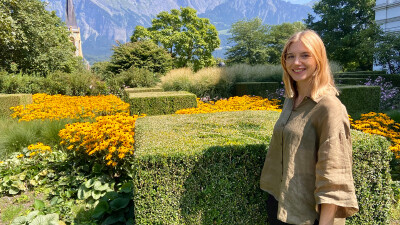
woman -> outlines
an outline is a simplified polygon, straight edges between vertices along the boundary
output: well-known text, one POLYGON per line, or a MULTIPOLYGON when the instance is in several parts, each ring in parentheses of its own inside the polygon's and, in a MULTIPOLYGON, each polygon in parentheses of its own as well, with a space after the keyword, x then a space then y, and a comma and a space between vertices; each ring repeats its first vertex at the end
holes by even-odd
POLYGON ((338 93, 334 83, 328 62, 324 45, 321 39, 314 31, 307 30, 295 34, 287 42, 281 55, 281 63, 284 70, 283 79, 285 85, 286 99, 284 103, 282 112, 274 128, 273 134, 262 172, 260 183, 261 189, 269 193, 268 202, 268 216, 270 224, 317 224, 321 225, 334 224, 345 224, 345 219, 358 211, 358 207, 352 174, 352 151, 349 122, 347 111, 336 96, 338 93))

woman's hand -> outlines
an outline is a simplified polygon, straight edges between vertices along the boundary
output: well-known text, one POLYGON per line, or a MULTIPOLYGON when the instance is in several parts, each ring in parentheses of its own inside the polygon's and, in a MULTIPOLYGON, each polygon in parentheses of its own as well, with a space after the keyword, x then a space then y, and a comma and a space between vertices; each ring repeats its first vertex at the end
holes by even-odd
POLYGON ((333 225, 334 223, 334 218, 336 213, 337 207, 336 205, 332 204, 321 204, 321 209, 320 214, 319 225, 333 225))

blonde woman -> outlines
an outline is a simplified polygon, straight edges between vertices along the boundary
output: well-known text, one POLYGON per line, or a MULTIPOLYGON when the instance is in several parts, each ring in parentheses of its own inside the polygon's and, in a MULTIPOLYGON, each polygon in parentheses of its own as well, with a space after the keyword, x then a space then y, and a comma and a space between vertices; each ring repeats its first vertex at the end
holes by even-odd
POLYGON ((295 34, 287 41, 281 56, 281 63, 284 70, 283 78, 286 96, 281 115, 275 125, 269 148, 262 171, 260 183, 260 188, 270 194, 267 201, 269 224, 317 224, 321 225, 340 224, 345 224, 345 218, 354 215, 358 210, 352 173, 352 149, 348 114, 345 108, 337 97, 338 93, 334 83, 327 59, 325 47, 320 37, 313 31, 307 30, 295 34))

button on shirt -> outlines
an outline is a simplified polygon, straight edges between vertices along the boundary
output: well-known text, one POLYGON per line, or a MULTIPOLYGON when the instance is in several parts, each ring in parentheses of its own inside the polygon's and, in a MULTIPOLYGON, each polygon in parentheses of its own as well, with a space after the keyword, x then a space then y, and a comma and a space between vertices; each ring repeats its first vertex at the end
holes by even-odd
POLYGON ((260 185, 261 189, 274 196, 279 201, 277 219, 290 224, 313 224, 319 216, 319 204, 334 204, 338 206, 334 221, 340 221, 344 223, 345 219, 335 219, 348 217, 356 213, 358 209, 352 173, 352 150, 349 119, 345 108, 337 97, 332 95, 327 95, 314 100, 306 97, 297 108, 293 110, 294 99, 288 97, 285 101, 282 112, 275 125, 269 148, 261 174, 260 185))

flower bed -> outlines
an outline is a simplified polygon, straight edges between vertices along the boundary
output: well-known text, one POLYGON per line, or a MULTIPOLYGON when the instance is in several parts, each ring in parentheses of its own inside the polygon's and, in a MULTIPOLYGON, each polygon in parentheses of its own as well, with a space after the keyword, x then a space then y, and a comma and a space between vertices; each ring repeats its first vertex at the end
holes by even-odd
POLYGON ((400 124, 395 122, 395 121, 383 113, 370 112, 366 114, 362 114, 360 119, 355 121, 351 120, 352 128, 359 130, 365 133, 375 134, 383 136, 389 139, 391 142, 390 150, 394 153, 397 159, 400 159, 400 124))
POLYGON ((19 121, 29 121, 39 119, 43 120, 47 119, 52 120, 56 120, 66 118, 74 119, 85 118, 93 118, 97 116, 112 115, 118 113, 129 113, 129 104, 124 102, 116 96, 112 95, 86 96, 72 96, 58 95, 36 94, 32 96, 34 102, 25 106, 22 105, 10 108, 15 111, 12 115, 13 118, 19 118, 19 121))
POLYGON ((228 99, 223 99, 216 101, 203 102, 199 99, 197 99, 198 108, 191 108, 179 110, 175 114, 190 114, 209 113, 231 111, 258 110, 265 110, 276 111, 280 112, 281 111, 279 103, 281 101, 274 99, 270 100, 266 98, 264 98, 257 96, 251 96, 245 95, 241 97, 235 96, 228 99))

